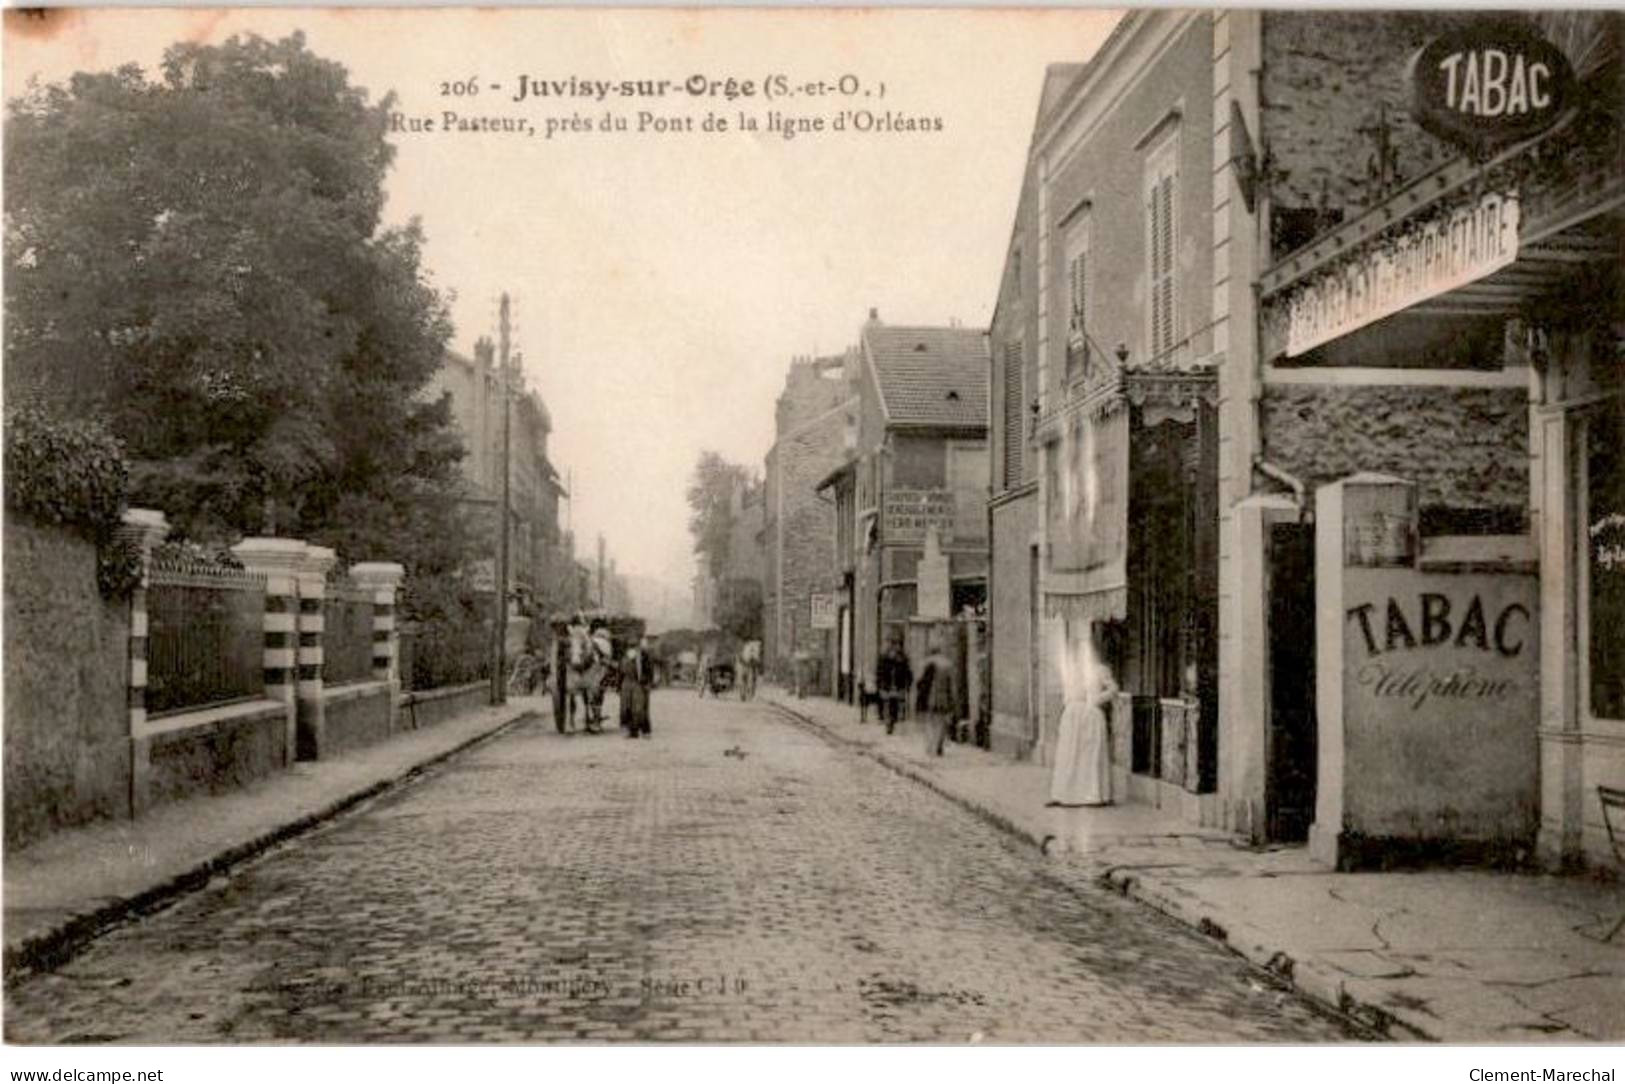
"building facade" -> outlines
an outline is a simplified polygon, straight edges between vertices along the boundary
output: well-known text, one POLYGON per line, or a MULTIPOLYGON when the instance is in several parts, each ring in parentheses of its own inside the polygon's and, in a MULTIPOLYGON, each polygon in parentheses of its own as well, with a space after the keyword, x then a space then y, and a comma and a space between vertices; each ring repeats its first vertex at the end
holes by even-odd
POLYGON ((1625 783, 1622 488, 1622 166, 1619 16, 1615 13, 1132 12, 1082 71, 1047 80, 992 333, 995 722, 1007 749, 1047 751, 1070 682, 1103 664, 1120 684, 1111 737, 1118 799, 1152 801, 1259 842, 1305 843, 1329 865, 1476 857, 1573 865, 1608 855, 1597 787, 1625 783), (1034 675, 999 639, 1019 641, 1024 602, 1039 646, 1034 675), (1022 511, 1036 480, 1036 531, 1022 511), (1036 726, 1015 714, 1025 686, 1036 726))
POLYGON ((1108 674, 1118 688, 1112 730, 1114 789, 1119 796, 1175 808, 1195 818, 1217 788, 1217 360, 1213 336, 1212 17, 1187 11, 1130 12, 1087 66, 1051 71, 1030 151, 1027 179, 1003 282, 990 371, 996 390, 994 501, 994 719, 1000 747, 1050 760, 1063 707, 1108 674), (1030 642, 1026 659, 1000 644, 1030 642), (1026 704, 1026 718, 1012 717, 1011 704, 1026 704), (1025 443, 1015 431, 1030 416, 1025 443))
POLYGON ((1618 14, 1557 12, 1492 16, 1437 12, 1356 16, 1273 12, 1229 14, 1216 85, 1258 67, 1260 102, 1243 91, 1222 145, 1257 185, 1251 211, 1237 183, 1230 224, 1253 240, 1251 289, 1231 292, 1232 313, 1259 330, 1254 351, 1233 350, 1223 378, 1232 444, 1225 484, 1228 587, 1240 600, 1227 631, 1227 686, 1238 690, 1225 719, 1231 750, 1227 820, 1255 838, 1308 838, 1328 863, 1364 865, 1374 853, 1477 854, 1571 865, 1608 854, 1595 787, 1625 782, 1618 544, 1621 369, 1622 128, 1618 14), (1303 658, 1313 676, 1313 698, 1290 673, 1303 658), (1305 660, 1299 634, 1313 613, 1313 655, 1305 660))
POLYGON ((840 550, 842 590, 831 604, 836 649, 852 684, 874 689, 874 663, 890 638, 902 639, 912 657, 924 657, 924 624, 986 605, 988 564, 987 335, 982 329, 887 326, 872 311, 851 358, 857 393, 849 455, 816 482, 843 515, 830 517, 823 544, 840 550))
MULTIPOLYGON (((509 501, 510 577, 517 591, 545 608, 561 604, 561 600, 548 598, 554 584, 570 578, 559 573, 574 562, 559 528, 560 500, 567 496, 546 449, 552 420, 539 394, 525 386, 522 368, 513 366, 507 379, 511 388, 509 501)), ((486 583, 494 582, 493 556, 502 495, 503 429, 503 374, 490 339, 477 341, 472 359, 451 351, 427 389, 427 395, 450 397, 453 418, 464 444, 464 502, 482 548, 473 561, 478 576, 486 583)))
POLYGON ((846 355, 793 358, 775 411, 775 442, 766 457, 762 507, 763 623, 764 666, 780 680, 790 680, 798 663, 809 672, 813 689, 834 692, 837 668, 836 631, 823 619, 825 601, 833 597, 840 585, 830 541, 834 530, 834 506, 815 489, 818 482, 845 457, 850 420, 856 407, 846 355), (821 608, 815 624, 814 606, 821 608))
MULTIPOLYGON (((989 334, 990 548, 988 615, 991 694, 991 744, 995 751, 1024 758, 1036 753, 1040 731, 1037 705, 1041 679, 1039 572, 1043 541, 1039 526, 1038 457, 1029 447, 1037 412, 1038 341, 1039 161, 1029 153, 989 334)), ((1048 67, 1033 130, 1035 142, 1054 108, 1082 71, 1083 65, 1058 64, 1048 67)))

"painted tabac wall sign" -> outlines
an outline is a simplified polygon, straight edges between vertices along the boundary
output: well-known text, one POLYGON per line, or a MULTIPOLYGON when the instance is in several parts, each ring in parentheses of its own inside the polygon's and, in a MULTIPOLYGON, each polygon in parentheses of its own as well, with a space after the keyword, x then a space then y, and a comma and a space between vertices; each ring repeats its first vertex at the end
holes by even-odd
POLYGON ((1513 20, 1496 20, 1444 34, 1423 47, 1412 59, 1409 73, 1413 114, 1426 130, 1471 152, 1482 154, 1535 135, 1553 125, 1567 107, 1573 81, 1572 68, 1563 52, 1525 23, 1513 20))

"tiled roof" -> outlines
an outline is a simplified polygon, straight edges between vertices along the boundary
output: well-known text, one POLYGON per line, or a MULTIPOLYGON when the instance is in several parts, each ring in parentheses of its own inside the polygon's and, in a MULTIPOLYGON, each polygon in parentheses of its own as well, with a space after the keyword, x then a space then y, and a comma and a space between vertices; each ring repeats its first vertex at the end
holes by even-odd
POLYGON ((891 424, 963 427, 986 427, 988 423, 986 384, 988 377, 988 347, 984 332, 979 329, 869 325, 863 332, 868 355, 872 359, 884 406, 891 424))

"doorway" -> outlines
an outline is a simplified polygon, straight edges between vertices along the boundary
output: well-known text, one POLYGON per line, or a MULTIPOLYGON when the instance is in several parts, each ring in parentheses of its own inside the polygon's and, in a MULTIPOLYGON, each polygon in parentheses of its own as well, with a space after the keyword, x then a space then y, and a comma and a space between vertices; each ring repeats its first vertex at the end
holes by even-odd
POLYGON ((1317 730, 1315 672, 1316 650, 1314 565, 1314 526, 1297 523, 1274 523, 1268 530, 1268 672, 1270 713, 1266 741, 1266 834, 1271 842, 1306 842, 1315 811, 1317 770, 1317 730))

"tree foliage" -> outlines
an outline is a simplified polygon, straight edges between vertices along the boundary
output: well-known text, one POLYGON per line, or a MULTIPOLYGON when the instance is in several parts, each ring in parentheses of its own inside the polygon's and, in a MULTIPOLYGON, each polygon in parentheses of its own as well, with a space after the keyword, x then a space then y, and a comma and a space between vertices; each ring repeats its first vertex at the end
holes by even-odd
POLYGON ((108 598, 124 597, 139 583, 140 552, 118 537, 127 503, 128 469, 117 440, 98 422, 53 417, 37 404, 8 405, 4 417, 4 474, 6 507, 37 523, 69 529, 97 546, 98 584, 108 598))
POLYGON ((744 577, 730 577, 720 582, 714 617, 716 626, 734 638, 747 641, 761 638, 763 595, 761 583, 755 579, 744 577))
POLYGON ((133 65, 37 88, 8 104, 4 138, 5 377, 8 392, 34 394, 79 417, 103 418, 130 460, 132 502, 163 509, 180 536, 212 541, 260 533, 295 535, 335 545, 346 560, 398 559, 419 575, 461 562, 451 489, 460 455, 445 403, 426 402, 420 393, 438 367, 451 332, 447 306, 421 267, 422 236, 417 224, 385 229, 380 221, 392 149, 385 137, 390 97, 372 105, 341 65, 312 54, 298 34, 274 43, 251 35, 216 46, 177 44, 151 80, 133 65))
POLYGON ((731 502, 734 490, 750 477, 744 466, 730 462, 714 451, 702 451, 686 493, 690 512, 689 529, 693 539, 693 550, 703 561, 709 575, 718 579, 726 574, 733 521, 731 502))

